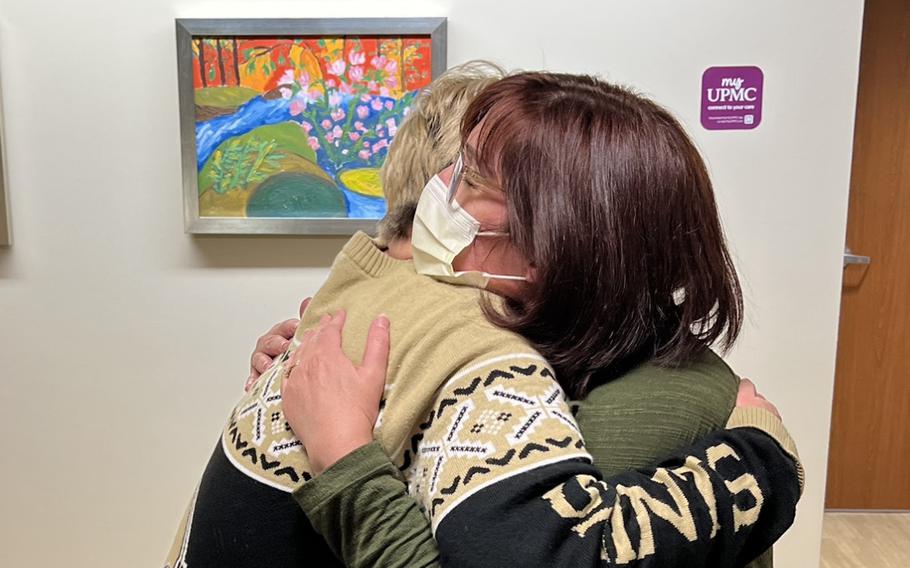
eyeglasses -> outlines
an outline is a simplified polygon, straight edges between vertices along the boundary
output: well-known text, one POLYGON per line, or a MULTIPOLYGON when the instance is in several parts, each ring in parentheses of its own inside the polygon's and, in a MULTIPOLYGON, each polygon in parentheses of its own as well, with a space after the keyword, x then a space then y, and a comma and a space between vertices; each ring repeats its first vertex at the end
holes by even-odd
MULTIPOLYGON (((452 175, 448 187, 447 198, 447 202, 450 207, 454 203, 457 190, 463 179, 466 171, 463 158, 463 152, 459 152, 458 156, 454 164, 452 175)), ((476 236, 495 237, 509 236, 509 232, 501 230, 495 231, 477 231, 476 236)))
POLYGON ((447 202, 450 206, 454 201, 457 190, 462 180, 464 172, 464 164, 462 151, 461 153, 460 151, 454 165, 452 176, 449 183, 447 197, 447 202))

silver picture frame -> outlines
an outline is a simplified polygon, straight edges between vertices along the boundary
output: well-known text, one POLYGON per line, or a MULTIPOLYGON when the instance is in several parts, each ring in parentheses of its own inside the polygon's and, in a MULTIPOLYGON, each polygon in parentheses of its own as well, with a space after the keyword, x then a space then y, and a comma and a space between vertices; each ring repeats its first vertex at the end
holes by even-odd
POLYGON ((348 235, 360 230, 373 232, 378 219, 321 218, 313 217, 294 218, 262 217, 253 218, 200 216, 199 173, 196 143, 196 113, 194 91, 193 41, 197 38, 285 38, 399 36, 429 36, 431 46, 431 78, 435 78, 446 69, 446 17, 428 18, 232 19, 176 19, 178 85, 183 188, 186 232, 192 234, 275 235, 348 235))
POLYGON ((0 108, 0 246, 5 247, 12 245, 12 233, 10 215, 9 200, 7 190, 6 159, 5 153, 3 120, 2 113, 2 108, 0 108))

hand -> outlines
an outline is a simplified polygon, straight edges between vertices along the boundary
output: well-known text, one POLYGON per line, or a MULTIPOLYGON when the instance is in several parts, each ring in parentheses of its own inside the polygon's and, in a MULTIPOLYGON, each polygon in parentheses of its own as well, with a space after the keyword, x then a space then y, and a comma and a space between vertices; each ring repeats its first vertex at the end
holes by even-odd
POLYGON ((382 314, 371 323, 361 366, 355 366, 342 350, 342 333, 346 315, 343 310, 333 316, 324 315, 317 327, 304 333, 299 346, 287 364, 290 370, 282 382, 282 406, 287 421, 306 449, 310 463, 316 476, 343 457, 373 440, 373 428, 377 420, 386 377, 389 352, 389 319, 382 314))
POLYGON ((779 418, 780 414, 776 407, 762 395, 758 393, 754 384, 751 380, 745 378, 741 380, 735 406, 744 407, 756 407, 763 408, 769 411, 779 418))
MULTIPOLYGON (((244 391, 249 391, 261 375, 273 365, 274 357, 281 354, 286 350, 300 323, 300 319, 289 319, 274 325, 271 329, 258 339, 251 357, 250 373, 244 387, 244 391)), ((301 319, 311 299, 307 297, 302 302, 298 310, 301 319)))

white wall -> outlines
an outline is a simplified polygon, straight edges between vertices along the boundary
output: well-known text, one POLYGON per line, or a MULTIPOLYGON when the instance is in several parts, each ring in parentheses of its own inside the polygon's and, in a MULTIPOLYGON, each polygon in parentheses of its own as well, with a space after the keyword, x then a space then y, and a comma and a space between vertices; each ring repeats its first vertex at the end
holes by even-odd
POLYGON ((778 547, 778 566, 817 566, 825 472, 861 16, 862 0, 822 0, 746 2, 692 0, 524 2, 463 0, 360 2, 331 0, 254 2, 0 0, 0 59, 15 247, 0 251, 0 426, 5 442, 0 471, 0 566, 158 566, 232 401, 241 390, 252 340, 272 323, 293 314, 300 298, 315 291, 342 240, 331 238, 194 238, 183 234, 179 162, 174 17, 291 17, 444 15, 449 17, 449 62, 492 57, 507 66, 593 72, 639 87, 680 114, 711 164, 726 225, 747 287, 750 322, 732 360, 740 372, 754 378, 780 407, 800 447, 809 477, 797 524, 778 547), (760 65, 765 71, 764 123, 754 132, 705 132, 698 119, 700 75, 711 65, 760 65))

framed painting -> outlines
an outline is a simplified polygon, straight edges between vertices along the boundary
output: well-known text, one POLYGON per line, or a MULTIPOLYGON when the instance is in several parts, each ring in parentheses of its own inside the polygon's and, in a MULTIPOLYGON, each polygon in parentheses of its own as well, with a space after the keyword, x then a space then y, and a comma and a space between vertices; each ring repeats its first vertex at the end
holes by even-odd
POLYGON ((350 234, 357 230, 371 231, 386 209, 379 172, 395 133, 417 93, 446 68, 446 18, 382 18, 378 19, 180 19, 176 20, 183 180, 186 230, 198 234, 350 234))

